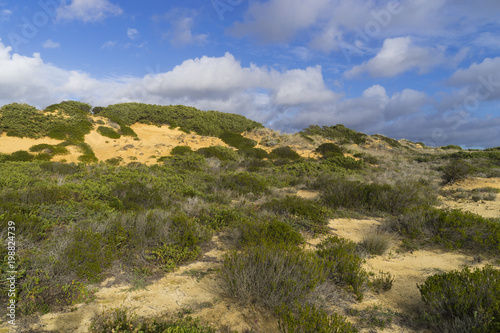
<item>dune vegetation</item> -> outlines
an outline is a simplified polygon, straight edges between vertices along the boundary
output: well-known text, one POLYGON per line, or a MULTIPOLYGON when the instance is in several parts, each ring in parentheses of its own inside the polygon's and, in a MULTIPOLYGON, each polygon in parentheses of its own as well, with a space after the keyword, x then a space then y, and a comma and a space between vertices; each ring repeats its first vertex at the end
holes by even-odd
MULTIPOLYGON (((491 204, 497 202, 498 186, 461 192, 452 186, 469 179, 493 180, 500 176, 500 149, 468 150, 453 146, 431 148, 419 143, 363 134, 339 125, 328 127, 311 126, 294 135, 275 132, 242 116, 181 106, 161 106, 130 103, 99 107, 69 100, 40 110, 25 104, 12 104, 0 107, 0 138, 57 139, 57 144, 38 143, 25 150, 0 154, 0 233, 5 241, 10 220, 15 222, 17 275, 16 312, 19 332, 47 332, 46 328, 31 326, 44 315, 78 311, 102 301, 97 295, 106 281, 114 278, 129 286, 128 294, 172 275, 195 263, 211 262, 215 266, 190 272, 199 280, 211 279, 218 299, 203 305, 185 304, 166 313, 142 316, 120 305, 92 315, 80 329, 84 332, 371 332, 394 328, 410 332, 495 332, 500 330, 500 215, 489 217, 446 205, 447 200, 491 204), (462 254, 474 258, 478 267, 428 273, 426 280, 413 288, 422 297, 404 309, 387 309, 384 305, 398 276, 367 267, 366 261, 375 256, 404 256, 420 250, 462 254), (184 138, 217 138, 223 144, 198 147, 180 141, 170 147, 170 153, 151 157, 154 163, 146 164, 112 154, 100 160, 87 136, 94 131, 116 145, 116 151, 130 149, 119 141, 125 138, 139 145, 147 140, 133 130, 136 123, 181 131, 184 138), (238 328, 209 319, 205 313, 222 302, 225 308, 248 308, 268 319, 259 321, 248 319, 238 328), (338 235, 332 221, 341 218, 378 220, 377 231, 357 242, 338 235), (77 151, 77 162, 62 162, 77 151), (220 249, 220 256, 212 260, 208 253, 220 249)), ((8 304, 9 247, 2 246, 0 304, 8 304)))

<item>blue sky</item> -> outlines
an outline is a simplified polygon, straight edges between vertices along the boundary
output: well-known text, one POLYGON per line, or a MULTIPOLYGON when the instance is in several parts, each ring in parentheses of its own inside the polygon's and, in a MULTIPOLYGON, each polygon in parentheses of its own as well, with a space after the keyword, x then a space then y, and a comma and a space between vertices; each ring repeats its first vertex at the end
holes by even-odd
POLYGON ((369 134, 379 133, 399 139, 404 138, 432 145, 458 144, 467 147, 500 147, 500 0, 418 0, 396 1, 358 0, 197 0, 188 1, 116 0, 0 0, 0 105, 22 101, 41 108, 63 100, 79 100, 98 106, 132 101, 156 104, 185 104, 200 108, 241 114, 275 129, 288 132, 300 130, 311 124, 332 125, 339 123, 369 134))

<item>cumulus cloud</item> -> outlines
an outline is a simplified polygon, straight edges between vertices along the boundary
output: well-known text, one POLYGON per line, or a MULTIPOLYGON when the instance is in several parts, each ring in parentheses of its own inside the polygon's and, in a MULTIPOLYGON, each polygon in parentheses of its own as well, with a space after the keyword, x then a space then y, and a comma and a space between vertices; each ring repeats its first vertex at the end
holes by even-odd
POLYGON ((386 39, 379 53, 373 58, 345 72, 345 77, 349 79, 355 78, 364 73, 368 73, 373 77, 393 77, 400 74, 417 68, 421 74, 429 71, 432 67, 445 62, 444 48, 424 48, 413 45, 410 37, 399 37, 401 38, 386 39))
POLYGON ((112 3, 108 0, 69 0, 71 1, 68 5, 67 1, 63 1, 63 4, 57 9, 57 20, 80 20, 84 22, 95 22, 104 20, 107 16, 114 16, 121 15, 124 11, 117 5, 112 3))
POLYGON ((208 34, 196 34, 192 31, 194 20, 192 17, 181 17, 174 21, 172 25, 173 30, 166 34, 166 36, 169 36, 172 44, 178 46, 183 46, 192 44, 195 45, 201 45, 205 44, 208 40, 208 34))
POLYGON ((61 43, 53 41, 50 39, 43 44, 44 49, 45 48, 48 49, 52 49, 59 48, 61 43))

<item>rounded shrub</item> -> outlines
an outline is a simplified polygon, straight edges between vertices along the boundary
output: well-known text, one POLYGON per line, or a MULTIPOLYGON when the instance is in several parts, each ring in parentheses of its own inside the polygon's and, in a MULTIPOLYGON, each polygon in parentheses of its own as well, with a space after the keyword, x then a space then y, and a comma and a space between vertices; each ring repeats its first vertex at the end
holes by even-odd
POLYGON ((245 194, 250 192, 256 194, 261 194, 267 192, 267 185, 261 177, 245 172, 237 173, 225 175, 221 178, 221 183, 224 188, 233 190, 238 192, 241 194, 245 194))
POLYGON ((298 153, 288 146, 282 146, 284 147, 280 147, 273 149, 269 155, 270 158, 275 159, 295 160, 299 160, 301 157, 298 153))
POLYGON ((427 318, 432 326, 439 332, 500 332, 500 270, 486 266, 481 269, 477 268, 472 271, 467 267, 460 271, 454 271, 447 273, 430 276, 423 284, 418 286, 422 299, 425 303, 428 314, 427 318))
POLYGON ((118 133, 113 129, 109 127, 101 126, 100 125, 97 129, 97 132, 103 136, 113 139, 118 139, 122 136, 118 133))
POLYGON ((220 146, 210 146, 212 147, 201 148, 197 150, 197 154, 198 153, 202 155, 206 158, 214 157, 217 158, 222 161, 232 161, 237 160, 238 156, 236 152, 232 149, 228 147, 220 146))
POLYGON ((170 153, 171 155, 175 155, 179 156, 180 155, 184 155, 192 152, 192 150, 190 146, 177 146, 173 148, 170 153))
POLYGON ((471 172, 471 168, 470 164, 460 159, 450 161, 442 167, 442 176, 443 184, 449 184, 463 179, 471 172))
POLYGON ((323 156, 324 158, 336 156, 343 156, 343 149, 339 146, 333 143, 322 143, 315 151, 323 156))
POLYGON ((289 305, 307 296, 317 285, 323 281, 323 264, 313 253, 304 251, 295 247, 291 248, 283 245, 274 245, 264 244, 259 246, 247 247, 240 252, 234 251, 225 255, 223 266, 220 270, 218 275, 222 290, 230 296, 245 304, 253 303, 273 309, 282 304, 289 305))

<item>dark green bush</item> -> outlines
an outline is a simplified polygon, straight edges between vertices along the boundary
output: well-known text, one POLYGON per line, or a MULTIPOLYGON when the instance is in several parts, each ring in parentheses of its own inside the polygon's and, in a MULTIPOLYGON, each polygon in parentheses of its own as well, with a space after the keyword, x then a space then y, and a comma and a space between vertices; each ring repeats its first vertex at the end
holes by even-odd
POLYGON ((297 302, 293 308, 285 305, 280 306, 277 310, 279 330, 283 333, 333 333, 355 333, 359 331, 342 316, 335 313, 333 315, 329 315, 323 310, 308 304, 302 306, 297 302))
POLYGON ((445 150, 455 149, 456 150, 463 150, 462 147, 455 145, 448 145, 446 146, 439 147, 442 149, 445 150))
POLYGON ((338 125, 327 127, 329 126, 325 126, 321 127, 316 125, 312 125, 305 129, 302 133, 308 136, 319 135, 329 139, 336 140, 342 144, 346 143, 350 143, 361 144, 366 142, 367 135, 363 133, 357 132, 351 129, 346 128, 343 124, 336 124, 338 125))
POLYGON ((46 152, 52 155, 65 155, 69 153, 68 149, 65 147, 61 145, 40 144, 30 147, 29 151, 32 152, 46 152))
POLYGON ((363 297, 363 291, 365 286, 368 281, 368 275, 362 266, 363 260, 357 253, 357 247, 355 243, 349 240, 335 236, 330 236, 317 245, 316 253, 325 263, 325 267, 326 277, 337 283, 345 285, 351 288, 360 301, 363 297))
POLYGON ((416 208, 407 211, 395 218, 388 220, 388 228, 402 235, 411 239, 416 239, 422 242, 432 242, 453 249, 464 249, 485 252, 498 253, 500 250, 500 223, 495 219, 488 219, 472 213, 458 210, 447 211, 431 208, 416 208))
POLYGON ((189 153, 193 152, 190 146, 177 146, 172 149, 170 154, 173 155, 186 155, 184 154, 189 153))
POLYGON ((225 255, 223 266, 218 275, 223 290, 230 296, 245 304, 255 303, 272 309, 282 304, 289 305, 307 296, 323 279, 323 266, 313 253, 305 252, 297 248, 291 248, 280 245, 276 246, 268 245, 262 245, 253 247, 248 247, 239 252, 235 251, 225 255))
POLYGON ((94 232, 89 229, 82 229, 76 228, 71 237, 71 241, 65 250, 62 258, 58 265, 65 267, 70 271, 75 272, 78 277, 86 279, 91 282, 99 282, 103 276, 104 269, 108 267, 111 263, 112 257, 111 249, 106 245, 101 234, 94 232))
POLYGON ((423 285, 418 286, 428 313, 427 319, 433 328, 438 332, 496 332, 500 331, 500 271, 489 266, 480 269, 476 268, 472 271, 467 267, 460 271, 454 271, 447 273, 434 275, 427 278, 423 285))
POLYGON ((221 184, 223 188, 229 189, 237 192, 241 194, 245 194, 249 193, 260 194, 264 193, 268 191, 267 186, 264 180, 259 176, 251 174, 246 172, 240 173, 233 173, 222 176, 221 180, 221 184))
POLYGON ((320 162, 322 166, 326 166, 326 169, 335 170, 337 166, 338 167, 348 170, 361 170, 364 166, 363 162, 360 160, 356 160, 350 157, 338 156, 330 156, 320 162))
POLYGON ((97 132, 103 136, 113 139, 118 139, 122 136, 120 134, 116 132, 113 128, 103 126, 99 126, 97 129, 97 132))
POLYGON ((255 147, 257 143, 253 140, 248 138, 243 137, 241 134, 232 132, 230 132, 226 131, 219 135, 220 139, 225 143, 230 146, 240 149, 250 149, 255 147))
POLYGON ((158 159, 158 162, 162 162, 175 168, 179 170, 188 171, 200 170, 206 166, 206 159, 198 153, 193 152, 191 153, 186 153, 181 155, 169 156, 165 156, 158 159))
POLYGON ((442 176, 443 184, 447 184, 455 182, 465 178, 471 172, 471 168, 470 164, 460 159, 456 159, 458 160, 453 160, 448 162, 447 164, 442 167, 442 176))
POLYGON ((344 156, 343 153, 343 149, 339 146, 333 143, 322 143, 315 151, 323 156, 324 158, 336 156, 344 156))
POLYGON ((325 232, 326 229, 328 212, 327 209, 313 201, 296 196, 287 196, 281 199, 274 198, 261 206, 263 209, 267 209, 280 215, 284 215, 299 227, 308 231, 319 232, 325 232))
POLYGON ((181 264, 195 259, 199 256, 200 252, 200 248, 197 246, 186 247, 179 244, 164 244, 149 252, 154 256, 148 257, 148 259, 158 262, 160 268, 166 272, 172 272, 181 264))
POLYGON ((241 148, 237 151, 242 154, 246 157, 248 158, 252 158, 256 159, 261 160, 268 157, 268 153, 264 150, 260 148, 249 148, 241 149, 241 148))
POLYGON ((291 148, 288 146, 283 146, 285 147, 280 147, 273 149, 269 155, 269 158, 274 159, 294 160, 298 160, 302 157, 301 156, 291 148))
POLYGON ((26 151, 21 150, 19 151, 13 152, 12 154, 8 155, 7 154, 7 161, 18 162, 28 162, 33 160, 34 156, 30 154, 26 151))
POLYGON ((197 152, 207 158, 213 157, 217 158, 222 161, 233 161, 237 159, 238 157, 237 153, 232 149, 228 147, 220 146, 210 146, 212 147, 201 148, 197 150, 197 152))
POLYGON ((289 246, 297 246, 304 243, 304 239, 301 234, 292 228, 288 223, 274 219, 268 222, 260 222, 262 223, 248 221, 241 224, 239 228, 241 232, 241 236, 239 240, 240 246, 247 246, 249 245, 258 246, 262 244, 283 244, 289 246))

